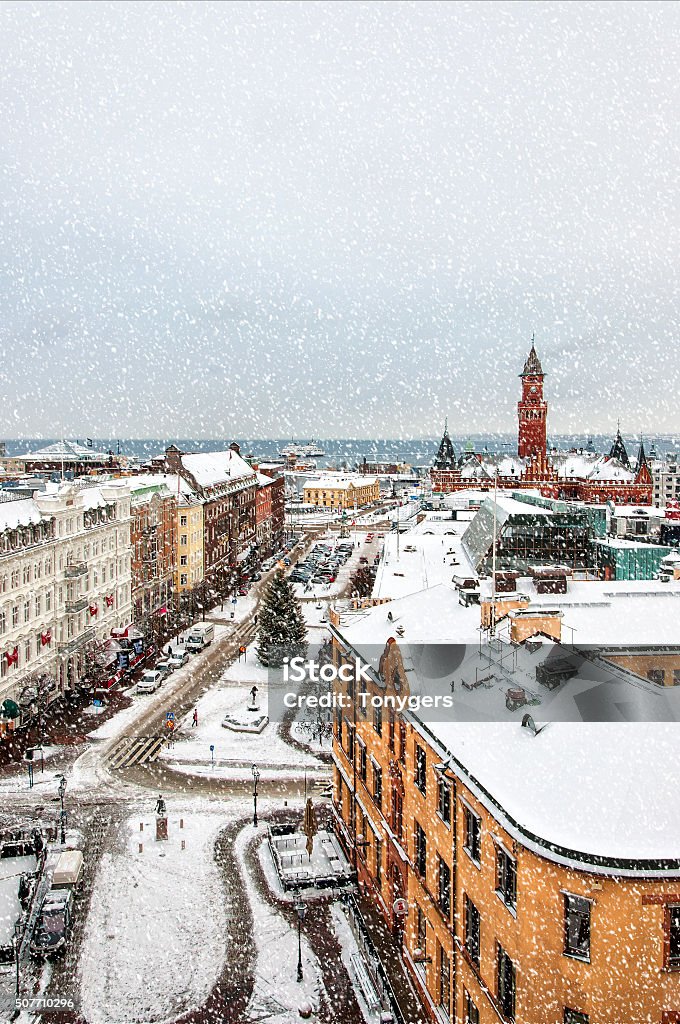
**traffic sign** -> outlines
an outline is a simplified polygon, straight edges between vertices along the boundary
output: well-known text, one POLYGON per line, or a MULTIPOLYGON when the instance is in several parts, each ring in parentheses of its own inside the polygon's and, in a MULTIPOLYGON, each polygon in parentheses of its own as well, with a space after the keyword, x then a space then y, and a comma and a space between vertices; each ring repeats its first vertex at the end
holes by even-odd
POLYGON ((237 604, 237 599, 238 598, 234 597, 231 599, 231 603, 233 604, 237 604))
POLYGON ((174 712, 167 712, 166 715, 166 720, 169 721, 174 721, 175 717, 174 712))
POLYGON ((174 730, 175 726, 175 722, 172 720, 168 719, 166 722, 166 726, 170 731, 174 730))
POLYGON ((404 897, 399 897, 394 900, 393 907, 393 912, 398 915, 402 916, 407 914, 408 910, 408 902, 404 897))
POLYGON ((211 744, 210 747, 211 754, 214 751, 215 747, 215 745, 213 744, 211 744))

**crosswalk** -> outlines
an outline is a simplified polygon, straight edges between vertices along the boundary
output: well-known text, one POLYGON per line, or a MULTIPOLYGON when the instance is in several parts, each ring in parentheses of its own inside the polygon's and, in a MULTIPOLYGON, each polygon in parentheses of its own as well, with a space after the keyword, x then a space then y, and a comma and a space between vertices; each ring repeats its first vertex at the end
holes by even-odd
POLYGON ((153 763, 157 758, 166 737, 161 735, 125 737, 115 746, 109 755, 108 761, 111 768, 116 769, 128 768, 138 765, 153 763))

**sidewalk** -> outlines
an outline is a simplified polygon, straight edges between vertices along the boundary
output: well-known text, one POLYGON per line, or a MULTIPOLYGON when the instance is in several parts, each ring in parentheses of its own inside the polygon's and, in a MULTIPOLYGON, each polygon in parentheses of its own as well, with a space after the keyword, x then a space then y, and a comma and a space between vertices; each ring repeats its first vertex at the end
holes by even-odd
POLYGON ((387 974, 391 986, 400 1008, 405 1024, 429 1024, 429 1020, 416 996, 408 977, 401 956, 401 950, 390 931, 379 909, 363 894, 357 895, 356 900, 376 951, 387 974))

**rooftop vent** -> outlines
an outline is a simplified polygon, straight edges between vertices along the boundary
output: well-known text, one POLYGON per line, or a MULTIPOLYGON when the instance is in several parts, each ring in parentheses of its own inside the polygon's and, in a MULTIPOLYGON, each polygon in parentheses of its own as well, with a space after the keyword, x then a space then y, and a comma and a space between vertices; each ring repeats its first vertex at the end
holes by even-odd
POLYGON ((521 727, 529 731, 534 736, 538 735, 546 726, 537 727, 536 723, 531 714, 527 713, 522 717, 521 727))

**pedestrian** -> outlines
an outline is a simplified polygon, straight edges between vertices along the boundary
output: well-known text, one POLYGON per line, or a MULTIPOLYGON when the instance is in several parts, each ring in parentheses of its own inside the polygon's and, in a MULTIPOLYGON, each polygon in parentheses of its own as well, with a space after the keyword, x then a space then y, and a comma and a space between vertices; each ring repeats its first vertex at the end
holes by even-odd
POLYGON ((196 707, 193 712, 192 727, 197 727, 198 723, 198 712, 196 707))

